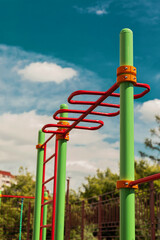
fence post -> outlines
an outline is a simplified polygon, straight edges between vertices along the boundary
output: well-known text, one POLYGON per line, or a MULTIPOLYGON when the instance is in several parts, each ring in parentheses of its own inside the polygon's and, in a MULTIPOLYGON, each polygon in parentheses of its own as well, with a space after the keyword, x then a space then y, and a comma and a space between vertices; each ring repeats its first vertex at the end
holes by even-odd
MULTIPOLYGON (((43 167, 44 149, 45 148, 38 148, 37 158, 37 162, 36 179, 36 183, 35 198, 34 215, 33 235, 33 240, 39 240, 40 234, 40 223, 41 207, 42 189, 42 183, 43 167)), ((40 145, 44 143, 45 141, 45 133, 42 132, 42 130, 39 131, 38 140, 38 145, 40 145)))
POLYGON ((154 204, 155 204, 154 201, 154 184, 152 180, 150 183, 150 212, 151 228, 151 240, 155 240, 155 219, 154 204))
MULTIPOLYGON (((134 110, 133 83, 128 81, 120 82, 120 180, 134 180, 134 110)), ((134 189, 128 188, 121 188, 120 191, 120 240, 135 240, 135 194, 134 189)), ((120 66, 127 65, 133 66, 133 32, 129 29, 122 29, 120 33, 120 66)))
POLYGON ((82 216, 81 221, 81 240, 84 240, 84 206, 85 204, 83 199, 82 203, 81 212, 81 218, 82 216))
POLYGON ((99 228, 98 235, 98 240, 101 240, 102 236, 102 221, 101 208, 102 196, 99 196, 98 207, 98 230, 99 228))
POLYGON ((66 240, 70 240, 70 236, 71 224, 71 204, 69 204, 69 218, 68 223, 69 221, 68 227, 69 225, 68 230, 68 239, 66 240))
POLYGON ((28 204, 28 208, 27 221, 27 240, 31 239, 30 238, 30 220, 31 208, 31 204, 30 200, 28 204))

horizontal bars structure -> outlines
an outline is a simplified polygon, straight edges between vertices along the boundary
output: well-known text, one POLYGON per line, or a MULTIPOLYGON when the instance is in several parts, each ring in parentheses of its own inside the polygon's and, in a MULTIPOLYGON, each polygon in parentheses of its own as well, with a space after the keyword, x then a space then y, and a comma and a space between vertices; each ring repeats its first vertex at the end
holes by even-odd
MULTIPOLYGON (((74 122, 70 125, 64 125, 60 123, 56 124, 46 124, 42 129, 43 132, 48 133, 53 133, 50 137, 51 138, 56 134, 61 134, 65 135, 70 132, 73 128, 79 129, 90 130, 96 130, 100 128, 104 125, 104 122, 101 120, 85 119, 86 116, 90 114, 94 115, 98 115, 102 116, 111 117, 119 115, 120 111, 119 110, 115 112, 111 113, 109 113, 97 112, 93 111, 97 106, 108 107, 109 107, 120 109, 120 105, 119 104, 115 104, 103 103, 104 100, 110 96, 115 97, 120 97, 120 93, 114 93, 119 87, 119 86, 116 82, 110 89, 105 92, 95 91, 86 91, 82 90, 76 91, 71 94, 68 99, 68 102, 71 104, 88 105, 92 105, 86 110, 79 110, 65 109, 61 109, 55 112, 53 116, 54 120, 72 121, 74 122), (73 96, 74 97, 79 95, 102 95, 96 100, 98 101, 85 101, 73 100, 73 96), (62 117, 58 117, 57 115, 65 112, 78 114, 82 114, 77 118, 72 118, 68 117, 66 118, 62 117), (97 126, 92 127, 84 126, 76 126, 81 122, 94 123, 99 125, 97 126), (47 128, 55 128, 54 127, 60 128, 62 129, 53 130, 47 128)), ((150 91, 150 85, 141 83, 137 83, 136 82, 135 87, 141 88, 145 88, 146 89, 142 92, 134 95, 134 99, 137 99, 142 97, 150 91)), ((49 141, 47 139, 47 141, 45 143, 49 141)))

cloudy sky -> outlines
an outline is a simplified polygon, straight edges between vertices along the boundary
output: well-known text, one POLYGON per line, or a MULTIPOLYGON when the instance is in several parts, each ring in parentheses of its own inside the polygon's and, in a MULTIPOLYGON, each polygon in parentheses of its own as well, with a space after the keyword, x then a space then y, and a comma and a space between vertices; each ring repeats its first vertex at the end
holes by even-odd
MULTIPOLYGON (((27 167, 35 176, 36 170, 36 149, 38 130, 48 123, 53 123, 52 114, 59 109, 60 103, 67 103, 67 97, 75 90, 93 90, 105 91, 116 82, 116 69, 119 65, 119 32, 126 27, 132 29, 134 36, 134 64, 138 72, 138 82, 147 83, 151 85, 151 92, 141 99, 135 101, 135 157, 139 158, 138 151, 144 149, 144 138, 150 135, 149 130, 155 126, 154 116, 160 112, 160 97, 159 93, 160 71, 160 1, 142 0, 137 1, 119 0, 69 0, 48 1, 1 0, 0 5, 0 122, 0 169, 17 174, 20 166, 27 167)), ((111 119, 103 118, 105 126, 96 132, 74 131, 70 134, 70 139, 68 143, 67 164, 67 176, 71 177, 71 187, 77 189, 88 174, 95 175, 97 167, 104 171, 108 166, 114 172, 119 172, 119 116, 111 119)), ((47 169, 47 177, 51 176, 53 171, 53 163, 50 163, 47 169)), ((48 146, 48 155, 54 151, 54 142, 48 146)))

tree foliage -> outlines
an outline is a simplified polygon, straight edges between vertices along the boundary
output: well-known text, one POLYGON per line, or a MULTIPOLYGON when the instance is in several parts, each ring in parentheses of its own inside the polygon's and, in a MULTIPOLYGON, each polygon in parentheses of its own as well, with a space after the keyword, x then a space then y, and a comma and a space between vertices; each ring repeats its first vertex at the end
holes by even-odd
POLYGON ((150 129, 151 137, 152 138, 146 138, 145 141, 145 145, 146 147, 149 151, 149 153, 144 152, 140 151, 139 151, 142 158, 147 157, 156 162, 160 162, 160 115, 156 115, 158 116, 155 116, 156 120, 158 126, 156 128, 150 129))
MULTIPOLYGON (((0 239, 7 240, 10 238, 13 240, 17 240, 19 237, 20 217, 22 200, 19 198, 2 198, 1 200, 0 215, 0 239)), ((26 168, 24 171, 23 167, 20 167, 18 176, 16 176, 16 182, 11 184, 11 187, 8 187, 4 186, 4 191, 1 193, 4 195, 28 196, 34 196, 35 192, 35 180, 34 182, 33 177, 27 170, 26 168)), ((29 226, 31 231, 33 220, 33 213, 34 201, 30 199, 24 199, 23 215, 22 224, 22 239, 26 239, 27 237, 27 227, 29 226), (30 221, 30 225, 28 225, 28 218, 29 202, 31 202, 30 221)))

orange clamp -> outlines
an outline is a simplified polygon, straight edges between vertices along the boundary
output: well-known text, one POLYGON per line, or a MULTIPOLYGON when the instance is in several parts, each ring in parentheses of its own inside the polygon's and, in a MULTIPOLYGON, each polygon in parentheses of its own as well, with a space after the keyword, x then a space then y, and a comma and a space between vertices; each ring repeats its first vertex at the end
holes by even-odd
POLYGON ((48 200, 49 198, 48 197, 44 197, 44 200, 48 200))
POLYGON ((133 66, 128 65, 124 65, 117 68, 117 83, 120 84, 121 82, 125 82, 128 81, 133 83, 134 84, 138 83, 137 82, 137 78, 136 77, 137 71, 135 67, 133 66))
MULTIPOLYGON (((56 137, 57 140, 64 139, 68 141, 69 139, 69 133, 65 134, 67 135, 61 134, 57 134, 56 137)), ((67 125, 69 126, 69 123, 65 121, 61 121, 59 122, 58 123, 58 124, 67 125)), ((58 128, 58 131, 60 131, 64 132, 66 129, 67 128, 63 128, 62 127, 58 128)))
POLYGON ((42 144, 38 144, 37 146, 36 144, 36 149, 44 149, 44 145, 43 147, 42 144))
POLYGON ((138 185, 130 186, 129 183, 133 181, 129 180, 120 180, 118 181, 117 182, 117 186, 116 184, 117 189, 125 188, 129 188, 138 189, 138 185))

